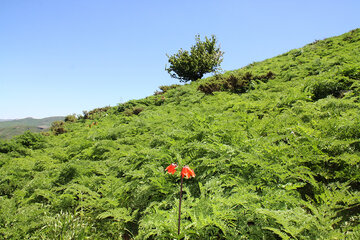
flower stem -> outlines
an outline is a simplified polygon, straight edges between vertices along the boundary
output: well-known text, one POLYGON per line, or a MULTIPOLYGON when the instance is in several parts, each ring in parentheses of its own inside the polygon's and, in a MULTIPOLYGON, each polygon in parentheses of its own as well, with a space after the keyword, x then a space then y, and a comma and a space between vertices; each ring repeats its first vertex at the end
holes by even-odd
POLYGON ((179 209, 178 224, 178 235, 180 235, 180 230, 181 214, 181 208, 182 196, 183 180, 183 176, 181 176, 181 183, 180 192, 179 205, 179 209))

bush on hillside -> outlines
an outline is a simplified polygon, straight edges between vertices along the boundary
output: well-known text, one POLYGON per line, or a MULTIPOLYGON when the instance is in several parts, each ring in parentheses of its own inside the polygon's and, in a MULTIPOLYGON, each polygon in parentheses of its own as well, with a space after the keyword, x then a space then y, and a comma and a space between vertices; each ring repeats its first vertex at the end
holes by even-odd
POLYGON ((0 139, 0 153, 4 153, 6 154, 12 152, 19 152, 19 149, 22 153, 24 149, 25 148, 18 143, 19 142, 13 141, 1 141, 0 139))
POLYGON ((65 117, 64 121, 67 122, 76 122, 77 120, 77 118, 75 114, 71 115, 69 115, 65 117))
POLYGON ((158 106, 162 105, 165 101, 166 99, 164 95, 160 95, 162 96, 159 96, 159 98, 155 98, 155 105, 158 106))
POLYGON ((66 132, 65 126, 65 122, 63 121, 57 121, 53 122, 50 128, 51 131, 56 135, 62 134, 66 132))
POLYGON ((111 109, 110 105, 105 107, 100 108, 96 108, 88 112, 89 111, 83 111, 83 117, 81 118, 85 119, 89 119, 93 120, 100 117, 104 116, 109 109, 111 109))
POLYGON ((125 109, 124 114, 127 116, 138 115, 145 109, 141 107, 132 107, 134 108, 129 108, 125 109))
POLYGON ((164 85, 165 86, 159 86, 159 89, 162 91, 155 91, 154 95, 157 96, 155 95, 160 95, 166 93, 168 90, 177 88, 178 87, 182 85, 177 84, 173 84, 168 86, 164 85))
POLYGON ((34 149, 40 149, 44 147, 45 145, 45 137, 42 135, 38 133, 33 133, 29 131, 27 131, 22 135, 15 137, 15 141, 23 146, 27 148, 34 149))
POLYGON ((343 40, 349 42, 349 43, 353 43, 359 41, 360 41, 360 35, 358 34, 360 30, 360 28, 356 28, 358 29, 355 29, 343 35, 343 40))
MULTIPOLYGON (((0 153, 8 154, 12 153, 12 157, 26 156, 30 154, 31 153, 30 149, 34 150, 41 149, 46 147, 46 142, 45 138, 42 134, 38 133, 33 133, 29 131, 27 131, 27 132, 12 139, 7 141, 1 141, 0 139, 0 153)), ((0 162, 0 168, 1 166, 1 160, 0 162)))
POLYGON ((360 80, 360 66, 350 66, 352 67, 348 67, 344 69, 343 69, 341 74, 354 80, 360 80))
POLYGON ((204 74, 214 72, 218 70, 222 61, 223 52, 216 45, 217 40, 214 34, 209 38, 205 37, 205 41, 204 42, 200 40, 200 35, 195 36, 196 44, 192 46, 190 51, 180 49, 177 54, 171 56, 167 55, 170 66, 164 69, 174 78, 178 79, 182 82, 195 81, 202 78, 204 74))
POLYGON ((345 92, 349 90, 353 82, 347 77, 337 75, 337 76, 324 75, 320 75, 318 76, 314 76, 310 78, 306 85, 305 89, 307 89, 311 92, 312 96, 312 99, 316 101, 317 100, 324 98, 331 95, 332 96, 339 98, 343 97, 345 92))
POLYGON ((213 92, 222 91, 227 91, 237 93, 244 93, 249 89, 251 81, 255 81, 257 80, 265 82, 275 77, 275 74, 270 71, 266 74, 262 75, 254 75, 250 72, 246 72, 240 75, 231 74, 230 76, 226 77, 218 75, 211 80, 206 82, 199 85, 198 90, 207 94, 213 94, 213 92))

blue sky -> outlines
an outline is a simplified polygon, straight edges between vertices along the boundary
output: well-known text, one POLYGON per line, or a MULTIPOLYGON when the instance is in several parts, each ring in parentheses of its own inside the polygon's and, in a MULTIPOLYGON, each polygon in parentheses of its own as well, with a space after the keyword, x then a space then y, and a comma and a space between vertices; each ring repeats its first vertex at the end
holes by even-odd
POLYGON ((0 119, 9 119, 31 117, 40 118, 59 115, 81 114, 83 110, 91 110, 98 107, 113 106, 131 99, 137 99, 152 95, 158 86, 178 83, 177 79, 172 79, 164 69, 167 62, 166 53, 174 55, 180 48, 187 49, 195 43, 194 36, 199 33, 203 37, 215 34, 224 53, 223 70, 237 69, 255 61, 260 61, 303 46, 314 41, 341 34, 360 27, 360 1, 356 0, 224 0, 128 0, 0 0, 0 119))

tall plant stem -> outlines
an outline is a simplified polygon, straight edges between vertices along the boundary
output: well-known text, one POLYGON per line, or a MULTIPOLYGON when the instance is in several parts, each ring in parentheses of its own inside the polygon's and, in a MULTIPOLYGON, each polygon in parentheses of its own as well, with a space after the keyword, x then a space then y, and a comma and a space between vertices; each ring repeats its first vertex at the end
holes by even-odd
POLYGON ((183 176, 181 176, 181 181, 180 192, 179 205, 179 209, 178 224, 178 235, 180 235, 180 230, 181 214, 181 210, 182 196, 183 180, 183 176))

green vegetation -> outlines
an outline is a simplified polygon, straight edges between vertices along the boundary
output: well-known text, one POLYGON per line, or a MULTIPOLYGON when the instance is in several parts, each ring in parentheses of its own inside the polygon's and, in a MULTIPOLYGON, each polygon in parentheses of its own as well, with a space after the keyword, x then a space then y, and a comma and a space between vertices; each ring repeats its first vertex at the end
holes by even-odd
POLYGON ((171 56, 168 56, 168 61, 170 64, 169 68, 166 67, 165 70, 174 78, 178 79, 182 82, 195 81, 202 78, 204 74, 214 72, 218 70, 222 61, 223 52, 216 45, 217 39, 213 34, 210 39, 206 37, 204 42, 200 40, 200 35, 195 36, 196 44, 191 47, 190 53, 186 50, 181 49, 175 54, 171 56))
POLYGON ((40 119, 28 118, 16 120, 8 120, 0 121, 0 139, 9 139, 17 135, 23 134, 23 133, 27 131, 36 132, 40 132, 45 131, 49 129, 52 122, 65 119, 64 118, 64 117, 52 117, 40 119))
POLYGON ((180 86, 170 87, 152 96, 85 114, 75 120, 61 123, 65 131, 51 133, 47 136, 29 132, 12 140, 0 142, 0 239, 273 239, 360 239, 360 233, 360 70, 360 28, 343 35, 316 42, 265 61, 254 63, 237 70, 180 86), (177 235, 179 192, 180 180, 177 176, 165 173, 164 169, 172 163, 188 166, 195 171, 196 177, 187 180, 183 187, 181 222, 181 235, 177 235), (207 92, 202 90, 212 84, 216 86, 207 92))

